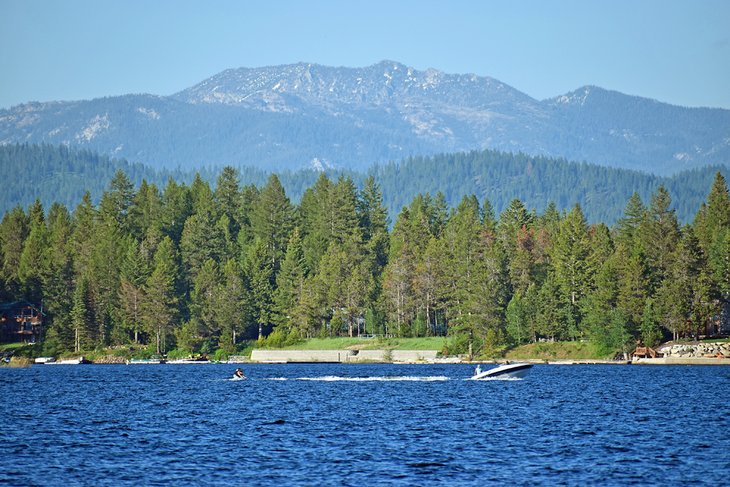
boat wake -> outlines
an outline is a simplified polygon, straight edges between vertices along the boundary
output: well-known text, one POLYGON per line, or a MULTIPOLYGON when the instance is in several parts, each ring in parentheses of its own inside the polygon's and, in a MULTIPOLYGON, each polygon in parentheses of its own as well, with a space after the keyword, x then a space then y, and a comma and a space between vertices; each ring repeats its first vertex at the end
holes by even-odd
POLYGON ((399 381, 431 382, 442 381, 448 381, 450 377, 442 376, 384 376, 380 377, 376 376, 358 377, 332 376, 322 376, 318 377, 309 377, 287 378, 281 377, 269 378, 265 380, 285 381, 289 380, 300 381, 342 382, 376 382, 399 381))

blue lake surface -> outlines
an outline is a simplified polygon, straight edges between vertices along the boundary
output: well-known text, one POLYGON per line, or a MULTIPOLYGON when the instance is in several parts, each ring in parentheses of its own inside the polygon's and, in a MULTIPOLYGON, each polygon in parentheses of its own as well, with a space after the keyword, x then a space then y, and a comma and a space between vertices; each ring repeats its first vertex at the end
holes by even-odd
POLYGON ((730 473, 730 366, 536 365, 523 380, 467 381, 473 367, 466 365, 303 364, 243 365, 248 380, 229 381, 236 365, 167 365, 115 366, 34 366, 23 369, 0 368, 0 483, 12 485, 437 485, 622 485, 635 482, 671 485, 726 484, 730 473))

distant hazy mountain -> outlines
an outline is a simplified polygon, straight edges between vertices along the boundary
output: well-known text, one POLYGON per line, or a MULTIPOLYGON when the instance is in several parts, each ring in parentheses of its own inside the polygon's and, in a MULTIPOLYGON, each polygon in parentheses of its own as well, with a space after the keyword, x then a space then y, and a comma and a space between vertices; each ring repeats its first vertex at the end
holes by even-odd
POLYGON ((418 71, 398 63, 386 61, 366 68, 338 68, 307 64, 227 70, 173 96, 132 95, 75 102, 28 103, 0 111, 0 143, 47 143, 77 146, 157 167, 186 169, 227 164, 267 169, 336 168, 362 170, 377 162, 381 163, 409 156, 488 149, 589 161, 598 164, 665 174, 712 164, 730 165, 730 110, 680 107, 588 86, 542 102, 490 77, 448 74, 435 70, 418 71))

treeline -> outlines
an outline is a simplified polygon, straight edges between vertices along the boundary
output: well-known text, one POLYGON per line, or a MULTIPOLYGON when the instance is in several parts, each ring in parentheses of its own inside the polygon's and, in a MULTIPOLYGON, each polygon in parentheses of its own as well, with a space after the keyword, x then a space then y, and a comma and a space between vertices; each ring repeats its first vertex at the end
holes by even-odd
MULTIPOLYGON (((673 207, 680 222, 691 222, 718 170, 727 178, 730 171, 727 167, 712 167, 685 172, 666 178, 629 170, 610 168, 558 159, 487 150, 425 157, 415 157, 374 167, 366 174, 344 171, 327 170, 327 176, 334 180, 342 176, 351 177, 358 188, 363 188, 367 177, 372 176, 382 189, 383 203, 390 215, 395 215, 418 194, 442 192, 448 207, 456 206, 465 195, 474 194, 480 200, 488 199, 498 215, 515 199, 520 199, 528 209, 542 213, 550 202, 554 202, 560 212, 579 203, 589 223, 603 222, 611 226, 621 217, 626 200, 635 192, 645 201, 662 185, 673 195, 673 207)), ((92 202, 98 203, 110 180, 118 170, 122 170, 136 187, 144 180, 162 189, 170 178, 189 185, 197 174, 187 171, 156 170, 146 166, 62 146, 17 144, 0 146, 0 169, 5 177, 4 191, 0 192, 0 213, 4 213, 19 204, 25 209, 38 198, 46 208, 56 201, 71 209, 78 204, 86 191, 90 192, 92 202)), ((298 203, 306 190, 313 185, 320 174, 315 170, 281 171, 278 176, 292 202, 298 203)), ((262 187, 271 172, 253 167, 242 167, 238 169, 241 184, 262 187)), ((208 167, 199 169, 199 177, 213 185, 222 168, 208 167)))
POLYGON ((122 170, 116 173, 96 206, 87 193, 72 212, 56 202, 46 212, 41 202, 7 211, 0 224, 0 299, 41 302, 47 315, 46 353, 86 350, 102 346, 140 344, 157 353, 235 352, 243 339, 264 339, 273 346, 315 336, 353 335, 361 332, 405 336, 446 335, 448 353, 487 353, 500 346, 521 344, 542 339, 591 340, 608 352, 622 350, 639 338, 651 346, 667 336, 698 335, 715 325, 730 294, 730 199, 725 178, 718 172, 691 225, 680 226, 667 190, 661 186, 646 204, 636 193, 626 202, 623 217, 611 228, 604 224, 588 224, 579 204, 561 213, 553 203, 538 215, 516 198, 498 216, 489 202, 469 195, 450 208, 442 194, 420 194, 398 213, 391 231, 380 187, 371 176, 359 191, 351 178, 330 179, 324 173, 304 192, 298 205, 292 204, 276 174, 262 186, 242 185, 237 169, 225 167, 212 185, 198 176, 188 185, 169 180, 163 189, 144 181, 136 188, 122 170))
POLYGON ((552 201, 560 211, 568 210, 577 203, 581 205, 587 220, 592 223, 602 222, 612 226, 621 218, 626 202, 635 191, 647 203, 660 186, 664 186, 673 196, 672 206, 680 222, 691 222, 718 170, 727 178, 730 173, 729 167, 719 166, 682 172, 670 177, 662 177, 632 170, 612 168, 551 158, 486 150, 461 153, 409 158, 401 162, 374 167, 370 173, 382 187, 386 204, 393 216, 417 194, 442 192, 449 206, 456 206, 464 195, 474 194, 481 200, 488 199, 498 214, 505 210, 514 199, 520 199, 527 208, 542 213, 552 201))

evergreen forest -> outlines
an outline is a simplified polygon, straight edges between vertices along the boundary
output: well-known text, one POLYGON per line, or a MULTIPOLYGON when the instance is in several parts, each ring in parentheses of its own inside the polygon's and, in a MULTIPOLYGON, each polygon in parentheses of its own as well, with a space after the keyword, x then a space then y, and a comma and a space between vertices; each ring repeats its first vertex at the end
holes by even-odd
MULTIPOLYGON (((576 203, 580 204, 588 222, 614 224, 621 218, 625 203, 635 191, 646 202, 661 185, 673 196, 672 207, 681 223, 691 222, 718 170, 727 178, 730 174, 730 167, 720 166, 685 171, 670 177, 663 177, 631 170, 611 168, 559 159, 487 150, 412 158, 371 167, 367 174, 330 169, 325 172, 334 180, 342 176, 351 177, 357 188, 362 189, 368 176, 372 176, 382 191, 384 206, 393 217, 417 195, 442 193, 449 207, 457 206, 464 195, 475 194, 480 201, 488 199, 497 214, 508 208, 514 199, 520 199, 527 208, 543 213, 550 201, 554 203, 559 211, 568 210, 576 203)), ((5 177, 4 191, 0 192, 0 215, 19 205, 26 209, 38 198, 46 208, 57 202, 74 209, 88 190, 95 206, 116 172, 122 170, 136 187, 144 180, 161 188, 171 179, 189 185, 197 175, 213 186, 222 167, 204 166, 198 172, 158 169, 109 157, 85 150, 63 146, 17 144, 0 146, 0 170, 5 177)), ((277 174, 291 201, 298 204, 305 191, 312 186, 320 175, 319 171, 303 169, 296 171, 284 171, 277 174)), ((264 186, 270 173, 259 168, 233 166, 238 170, 241 185, 264 186)))
POLYGON ((235 353, 251 339, 269 347, 295 343, 303 338, 374 334, 400 337, 445 336, 444 353, 488 355, 497 349, 543 340, 589 340, 609 354, 630 349, 638 338, 651 346, 665 339, 702 335, 713 331, 730 296, 730 200, 726 178, 717 171, 689 224, 680 224, 669 190, 661 184, 646 200, 637 192, 627 198, 616 223, 589 223, 580 203, 561 211, 554 202, 537 212, 516 197, 498 212, 489 199, 468 194, 451 206, 443 193, 424 192, 412 197, 390 221, 381 186, 371 174, 359 189, 351 177, 320 174, 294 204, 277 175, 270 175, 262 185, 242 184, 240 170, 225 166, 212 184, 198 174, 188 183, 169 178, 164 186, 143 180, 136 185, 123 170, 116 170, 96 204, 87 191, 73 209, 55 201, 46 208, 40 201, 6 210, 0 225, 0 301, 26 300, 41 304, 46 315, 44 354, 136 345, 156 354, 235 353))

